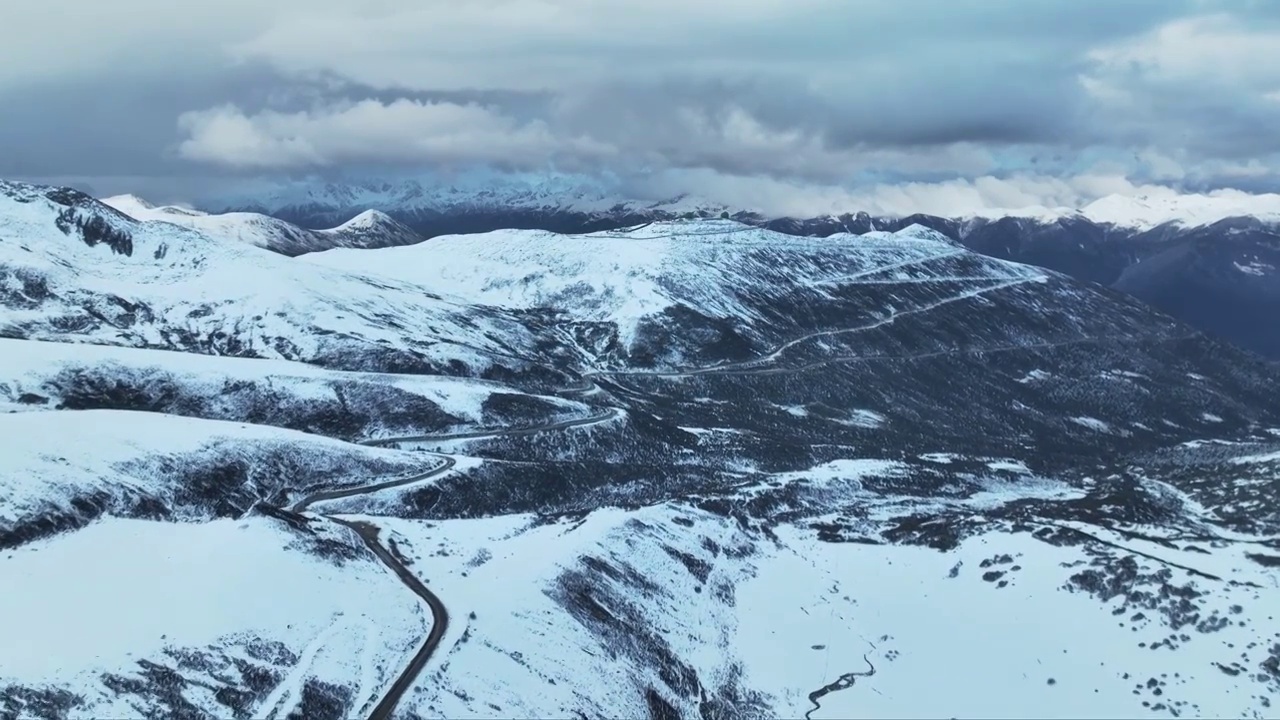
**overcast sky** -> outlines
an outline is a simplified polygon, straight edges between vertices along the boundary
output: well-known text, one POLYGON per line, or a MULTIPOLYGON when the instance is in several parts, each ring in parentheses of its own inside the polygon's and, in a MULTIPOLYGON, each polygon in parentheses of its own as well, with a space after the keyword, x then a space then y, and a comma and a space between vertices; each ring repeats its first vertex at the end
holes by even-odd
POLYGON ((1150 192, 1152 187, 1280 191, 1280 2, 1239 0, 648 0, 233 0, 178 5, 162 0, 44 0, 7 6, 0 37, 0 176, 81 183, 102 194, 133 190, 165 200, 214 196, 251 178, 307 175, 394 178, 453 168, 490 167, 503 171, 556 171, 623 178, 637 193, 696 193, 712 200, 797 212, 838 210, 961 212, 972 206, 1078 205, 1106 194, 1150 192))

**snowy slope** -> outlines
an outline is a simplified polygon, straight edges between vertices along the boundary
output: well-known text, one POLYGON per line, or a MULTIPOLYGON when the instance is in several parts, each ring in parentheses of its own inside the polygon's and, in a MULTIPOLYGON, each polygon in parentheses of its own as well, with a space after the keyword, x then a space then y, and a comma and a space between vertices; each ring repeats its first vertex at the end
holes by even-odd
POLYGON ((0 339, 0 411, 42 410, 54 407, 76 409, 100 408, 145 410, 197 417, 268 424, 354 440, 393 435, 413 435, 434 432, 456 432, 511 422, 503 408, 513 403, 536 408, 539 417, 557 420, 590 415, 590 408, 572 400, 527 394, 502 383, 450 377, 331 371, 296 362, 239 358, 79 344, 0 339))
POLYGON ((55 717, 90 720, 107 717, 288 717, 294 710, 313 718, 323 711, 335 689, 346 693, 353 708, 373 707, 426 633, 432 620, 392 576, 341 529, 330 531, 330 541, 347 549, 347 557, 325 557, 308 548, 316 543, 269 518, 256 517, 189 524, 110 518, 72 534, 35 542, 0 556, 0 638, 0 688, 29 686, 33 691, 4 698, 13 717, 55 717))
MULTIPOLYGON (((993 527, 945 551, 881 544, 820 542, 814 528, 784 524, 770 543, 735 520, 693 508, 670 505, 636 511, 602 510, 576 521, 547 524, 521 517, 450 521, 428 526, 406 521, 382 521, 422 573, 469 618, 446 641, 449 652, 421 683, 414 709, 424 717, 593 715, 632 718, 665 706, 686 717, 709 705, 731 717, 1133 717, 1137 716, 1264 717, 1280 685, 1273 666, 1280 658, 1280 621, 1267 613, 1280 599, 1273 575, 1246 557, 1250 537, 1195 553, 1177 553, 1080 524, 1116 546, 1071 543, 1031 530, 1054 529, 1049 520, 1017 533, 993 527), (538 589, 517 595, 488 593, 494 582, 538 589), (584 674, 601 680, 586 687, 575 679, 584 674)), ((864 526, 872 538, 902 508, 883 507, 864 526)), ((974 498, 969 510, 987 514, 1018 497, 974 498)))
POLYGON ((169 223, 196 230, 216 238, 242 242, 290 256, 339 247, 386 247, 416 243, 422 240, 414 231, 383 213, 373 210, 366 211, 349 221, 333 228, 321 230, 308 230, 276 218, 258 213, 234 212, 211 214, 194 209, 172 206, 155 206, 133 195, 121 195, 102 199, 102 203, 140 221, 169 223))
POLYGON ((0 182, 0 332, 4 336, 176 349, 203 353, 293 359, 352 369, 452 369, 449 374, 481 374, 497 362, 524 368, 534 340, 520 320, 501 313, 440 300, 415 286, 388 282, 375 283, 341 270, 321 268, 254 247, 163 223, 140 223, 75 191, 0 182))
MULTIPOLYGON (((465 301, 515 309, 552 308, 569 313, 575 320, 616 323, 624 346, 634 344, 639 325, 681 306, 705 316, 764 326, 770 322, 752 306, 764 296, 780 296, 800 288, 850 281, 856 278, 929 281, 946 277, 948 268, 932 269, 928 263, 970 255, 941 236, 918 226, 893 234, 843 235, 820 239, 801 239, 723 219, 652 223, 633 230, 576 235, 517 230, 435 238, 415 246, 371 251, 334 250, 305 257, 306 262, 417 283, 465 301)), ((1033 268, 973 257, 972 274, 1018 283, 1035 281, 1044 274, 1033 268)))
POLYGON ((90 410, 0 414, 0 437, 4 437, 3 471, 0 475, 0 547, 12 547, 36 537, 76 528, 104 514, 190 520, 242 515, 258 501, 279 502, 314 486, 354 484, 366 478, 408 476, 438 464, 437 460, 414 453, 367 447, 274 427, 130 411, 90 410))

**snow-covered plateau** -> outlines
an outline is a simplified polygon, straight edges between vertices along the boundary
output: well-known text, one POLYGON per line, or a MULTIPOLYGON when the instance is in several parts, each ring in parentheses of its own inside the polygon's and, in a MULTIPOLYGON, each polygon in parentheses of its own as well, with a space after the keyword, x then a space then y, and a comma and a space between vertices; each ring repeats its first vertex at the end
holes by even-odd
POLYGON ((73 190, 0 182, 0 718, 546 718, 1275 717, 1280 689, 1280 369, 1127 296, 1058 272, 977 253, 923 224, 806 239, 727 219, 672 220, 572 235, 525 229, 444 236, 408 246, 338 248, 291 257, 204 221, 168 222, 182 210, 105 204, 73 190))

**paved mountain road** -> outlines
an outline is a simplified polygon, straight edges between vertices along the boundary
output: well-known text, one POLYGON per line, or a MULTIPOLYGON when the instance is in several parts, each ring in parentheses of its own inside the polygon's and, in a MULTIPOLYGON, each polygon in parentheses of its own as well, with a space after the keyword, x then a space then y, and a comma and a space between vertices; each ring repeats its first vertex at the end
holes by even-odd
POLYGON ((449 618, 447 610, 442 601, 423 584, 420 579, 386 548, 379 540, 379 528, 366 522, 346 520, 335 516, 324 516, 329 520, 353 530, 370 550, 413 592, 429 606, 433 617, 432 628, 423 644, 393 683, 381 700, 368 715, 369 720, 389 720, 399 701, 409 689, 438 647, 447 630, 449 618))
POLYGON ((775 364, 752 366, 736 363, 695 368, 678 368, 671 370, 610 370, 588 371, 582 374, 585 378, 600 377, 624 378, 629 377, 643 377, 675 379, 717 375, 725 376, 798 374, 832 365, 854 364, 887 361, 908 361, 953 356, 991 354, 1092 344, 1135 342, 1175 342, 1199 336, 1198 332, 1176 335, 1157 334, 1146 337, 1124 336, 1094 336, 1039 343, 1018 343, 985 347, 960 348, 902 355, 837 356, 792 366, 775 364))
POLYGON ((449 434, 396 437, 361 441, 360 444, 371 446, 388 446, 402 443, 425 442, 521 436, 585 426, 602 423, 620 417, 621 411, 617 408, 608 408, 607 410, 584 417, 530 426, 505 429, 485 429, 449 434))
MULTIPOLYGON (((436 651, 448 628, 449 616, 444 603, 380 541, 378 527, 366 521, 351 520, 323 513, 322 518, 354 531, 368 549, 407 587, 427 605, 432 614, 432 627, 425 641, 368 716, 369 720, 389 720, 397 705, 436 651)), ((529 426, 480 430, 461 433, 386 438, 366 440, 359 444, 371 446, 387 446, 405 442, 423 442, 520 436, 599 424, 619 417, 623 412, 617 408, 610 408, 589 416, 529 426)), ((306 512, 317 503, 353 497, 413 484, 447 473, 457 465, 454 457, 438 453, 428 453, 442 461, 429 470, 406 477, 364 485, 315 491, 304 496, 285 509, 271 506, 272 510, 300 514, 306 512)))
POLYGON ((292 512, 299 513, 306 512, 310 506, 318 502, 340 499, 376 492, 382 490, 413 484, 444 473, 456 466, 456 461, 453 457, 445 455, 437 455, 444 460, 442 464, 430 470, 404 478, 380 482, 375 484, 356 486, 343 489, 323 490, 308 495, 296 502, 289 508, 292 512))

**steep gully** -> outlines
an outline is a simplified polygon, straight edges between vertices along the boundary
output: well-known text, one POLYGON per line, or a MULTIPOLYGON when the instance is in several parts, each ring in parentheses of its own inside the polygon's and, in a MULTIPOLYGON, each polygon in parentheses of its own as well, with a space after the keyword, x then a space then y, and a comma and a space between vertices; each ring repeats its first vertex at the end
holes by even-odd
MULTIPOLYGON (((595 370, 580 373, 578 385, 559 389, 559 394, 587 394, 600 389, 592 378, 646 376, 662 378, 694 377, 704 375, 739 375, 799 373, 827 365, 885 360, 905 360, 951 355, 988 353, 1095 342, 1106 342, 1110 338, 1084 338, 1041 344, 1020 344, 981 348, 969 348, 901 356, 835 357, 799 366, 777 366, 780 355, 806 341, 826 336, 864 332, 895 321, 898 317, 931 310, 940 305, 1023 283, 1029 279, 1018 279, 985 288, 918 309, 896 313, 865 326, 813 333, 793 339, 755 360, 702 367, 677 368, 671 371, 595 370)), ((437 649, 447 630, 449 618, 445 604, 379 540, 379 528, 370 523, 322 513, 324 519, 352 530, 372 553, 407 587, 427 605, 433 616, 432 628, 423 644, 369 715, 370 720, 388 720, 399 702, 437 649)), ((360 443, 371 446, 392 446, 405 443, 512 437, 600 424, 618 418, 622 409, 610 407, 584 417, 536 425, 445 434, 368 439, 360 443)), ((402 478, 365 485, 315 491, 294 502, 287 510, 275 506, 272 510, 300 516, 317 503, 347 498, 415 484, 446 473, 457 465, 454 457, 440 453, 431 453, 442 462, 424 472, 402 478)), ((875 667, 867 660, 871 671, 844 674, 834 682, 809 695, 814 707, 806 716, 819 709, 818 698, 850 687, 858 677, 875 674, 875 667)), ((1191 335, 1151 338, 1163 341, 1182 339, 1191 335)))

